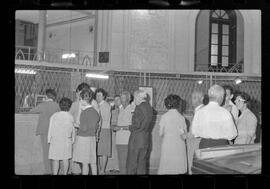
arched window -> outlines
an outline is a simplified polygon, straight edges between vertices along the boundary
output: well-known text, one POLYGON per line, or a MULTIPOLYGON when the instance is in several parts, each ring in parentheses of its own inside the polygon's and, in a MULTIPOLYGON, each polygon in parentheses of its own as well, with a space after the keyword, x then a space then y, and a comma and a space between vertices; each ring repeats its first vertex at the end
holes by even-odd
POLYGON ((237 56, 237 50, 243 51, 243 22, 239 24, 239 29, 237 22, 243 20, 237 18, 237 13, 233 10, 204 10, 199 13, 197 20, 196 27, 196 40, 195 63, 195 71, 220 72, 243 72, 243 54, 241 51, 237 56), (239 35, 240 39, 236 39, 239 35), (237 45, 240 45, 238 49, 237 45))

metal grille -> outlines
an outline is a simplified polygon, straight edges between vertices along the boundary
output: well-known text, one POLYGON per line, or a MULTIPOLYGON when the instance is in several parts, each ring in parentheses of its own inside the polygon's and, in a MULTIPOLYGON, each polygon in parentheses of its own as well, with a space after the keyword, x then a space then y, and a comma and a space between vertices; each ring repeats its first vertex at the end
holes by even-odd
MULTIPOLYGON (((111 97, 126 90, 132 93, 140 86, 151 86, 153 89, 153 106, 158 112, 162 112, 166 110, 163 102, 167 95, 173 93, 179 95, 185 102, 185 113, 189 113, 192 109, 191 104, 191 95, 194 90, 201 90, 206 93, 211 84, 219 84, 221 85, 228 84, 232 86, 237 90, 246 92, 252 97, 252 110, 255 112, 261 112, 261 77, 251 78, 247 78, 239 85, 235 85, 233 76, 213 76, 212 78, 208 75, 194 75, 188 74, 184 75, 174 74, 149 73, 141 72, 128 72, 112 71, 108 72, 109 76, 110 76, 108 80, 94 80, 85 77, 86 70, 80 69, 80 70, 68 68, 59 68, 40 66, 28 66, 16 65, 15 68, 21 68, 36 69, 36 75, 15 74, 15 111, 18 112, 22 109, 26 95, 44 94, 46 89, 51 88, 55 89, 57 93, 57 102, 63 97, 68 97, 74 100, 75 96, 75 90, 79 83, 86 82, 91 86, 98 88, 103 88, 108 92, 111 97), (203 80, 203 84, 198 84, 198 80, 203 80)), ((33 102, 30 106, 34 106, 33 102)))

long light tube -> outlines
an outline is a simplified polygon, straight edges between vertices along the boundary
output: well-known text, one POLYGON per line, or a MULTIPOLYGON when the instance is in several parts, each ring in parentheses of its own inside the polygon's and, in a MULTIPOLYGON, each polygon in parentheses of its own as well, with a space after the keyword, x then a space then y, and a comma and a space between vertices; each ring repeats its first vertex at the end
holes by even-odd
POLYGON ((90 78, 103 79, 109 79, 109 75, 103 74, 89 73, 88 72, 85 76, 90 78))
POLYGON ((36 71, 32 69, 17 68, 15 68, 15 73, 24 74, 32 74, 32 75, 36 74, 36 71))
POLYGON ((199 84, 200 86, 203 82, 203 80, 200 80, 196 82, 199 84))
POLYGON ((77 57, 76 56, 75 53, 72 53, 68 54, 64 54, 62 55, 62 59, 73 58, 77 57))
POLYGON ((238 79, 235 79, 235 82, 237 85, 243 82, 242 81, 240 78, 236 78, 238 79))

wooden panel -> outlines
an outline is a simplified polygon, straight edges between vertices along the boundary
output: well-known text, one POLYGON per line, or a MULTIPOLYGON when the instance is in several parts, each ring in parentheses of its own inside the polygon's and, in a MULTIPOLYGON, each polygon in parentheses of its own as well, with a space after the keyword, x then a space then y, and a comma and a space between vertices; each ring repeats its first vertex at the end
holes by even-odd
MULTIPOLYGON (((257 150, 255 150, 247 152, 230 155, 227 156, 211 158, 202 160, 203 159, 196 159, 194 160, 192 170, 193 174, 260 174, 261 172, 261 149, 257 150)), ((253 147, 255 146, 252 146, 249 150, 253 147)))
POLYGON ((21 175, 42 174, 44 171, 44 166, 43 166, 41 142, 39 136, 36 136, 35 133, 39 114, 15 114, 15 174, 21 175))
POLYGON ((229 145, 218 147, 208 148, 196 150, 195 154, 197 159, 203 159, 219 157, 227 155, 237 154, 240 153, 252 151, 261 149, 261 145, 259 142, 258 144, 246 145, 229 145))

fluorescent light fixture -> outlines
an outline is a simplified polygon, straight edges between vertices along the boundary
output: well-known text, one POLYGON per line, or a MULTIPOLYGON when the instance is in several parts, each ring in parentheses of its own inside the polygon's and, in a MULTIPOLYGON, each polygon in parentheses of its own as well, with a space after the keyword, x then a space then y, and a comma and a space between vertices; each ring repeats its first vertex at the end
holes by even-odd
POLYGON ((36 71, 32 69, 17 68, 15 68, 15 69, 15 73, 24 74, 33 74, 31 75, 36 74, 36 71))
POLYGON ((93 87, 90 87, 90 89, 94 92, 95 92, 97 88, 93 87))
POLYGON ((240 78, 236 78, 238 79, 235 79, 235 84, 239 84, 243 82, 242 81, 240 78))
POLYGON ((91 73, 87 73, 86 76, 86 77, 100 79, 107 79, 110 77, 108 75, 102 74, 91 73))
POLYGON ((71 54, 66 53, 68 54, 63 54, 62 57, 62 59, 73 58, 77 57, 76 56, 75 53, 69 53, 71 54))
POLYGON ((203 80, 200 80, 196 83, 201 84, 203 83, 203 80))

